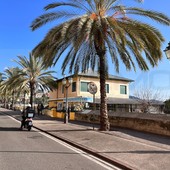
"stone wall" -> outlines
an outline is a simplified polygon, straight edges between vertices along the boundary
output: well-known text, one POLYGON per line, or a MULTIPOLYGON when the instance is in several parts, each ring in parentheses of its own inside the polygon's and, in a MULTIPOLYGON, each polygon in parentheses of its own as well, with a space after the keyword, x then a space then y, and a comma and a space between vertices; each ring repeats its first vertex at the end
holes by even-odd
MULTIPOLYGON (((111 126, 119 127, 128 128, 141 131, 147 132, 164 135, 169 136, 170 136, 170 115, 162 114, 152 114, 134 113, 119 113, 109 112, 109 119, 111 126)), ((77 113, 75 115, 75 120, 83 121, 88 122, 99 123, 100 121, 100 119, 99 112, 94 112, 96 113, 91 112, 87 114, 77 113)))

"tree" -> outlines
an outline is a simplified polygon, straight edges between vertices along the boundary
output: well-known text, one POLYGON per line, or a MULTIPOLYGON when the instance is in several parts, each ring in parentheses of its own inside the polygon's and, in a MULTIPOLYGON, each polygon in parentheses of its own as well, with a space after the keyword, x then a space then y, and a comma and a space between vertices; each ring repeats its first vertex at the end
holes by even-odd
POLYGON ((12 101, 11 101, 12 103, 12 107, 10 107, 14 109, 14 105, 16 100, 16 97, 19 96, 21 88, 20 84, 14 82, 13 79, 14 81, 16 76, 17 77, 20 71, 21 70, 17 67, 11 67, 13 68, 8 68, 5 70, 6 80, 5 79, 4 84, 8 92, 9 92, 8 95, 9 97, 11 94, 12 101))
MULTIPOLYGON (((162 101, 163 101, 166 96, 161 92, 162 91, 158 89, 154 89, 151 87, 145 86, 141 86, 137 89, 134 89, 134 93, 133 93, 135 97, 135 98, 139 103, 141 107, 141 111, 145 113, 148 113, 149 112, 149 108, 153 106, 158 106, 163 107, 163 105, 164 105, 162 101)), ((157 108, 158 110, 159 108, 159 107, 157 108)), ((156 111, 159 112, 159 110, 156 111)), ((154 108, 156 109, 156 107, 154 108)))
POLYGON ((165 107, 164 111, 166 114, 170 114, 170 99, 167 100, 163 103, 165 103, 165 107))
POLYGON ((0 73, 0 94, 1 98, 0 98, 3 102, 6 109, 6 93, 7 89, 6 91, 6 85, 3 83, 5 83, 6 75, 4 73, 0 73))
POLYGON ((114 66, 116 71, 119 72, 119 63, 121 59, 127 70, 136 69, 135 65, 138 65, 141 70, 149 70, 148 61, 152 66, 156 66, 162 57, 161 44, 164 40, 164 38, 158 30, 148 24, 140 22, 133 18, 134 15, 146 17, 165 25, 170 25, 170 19, 164 14, 149 10, 133 7, 127 7, 122 5, 118 5, 119 0, 69 0, 67 1, 57 1, 48 5, 43 8, 47 11, 55 8, 57 10, 55 11, 43 14, 34 20, 31 25, 32 31, 54 20, 58 21, 57 25, 50 30, 42 41, 34 48, 33 53, 36 57, 41 57, 46 65, 49 66, 55 65, 60 58, 64 58, 62 68, 63 74, 68 66, 69 66, 69 73, 73 72, 76 73, 81 70, 83 72, 89 68, 93 70, 97 69, 100 76, 100 92, 101 96, 100 113, 100 130, 109 130, 109 124, 106 99, 106 93, 105 84, 108 73, 108 58, 110 57, 114 66), (76 9, 77 13, 73 10, 76 9), (67 9, 61 7, 67 7, 67 9))
POLYGON ((22 68, 17 76, 13 78, 13 82, 19 83, 22 87, 23 90, 25 88, 30 89, 30 103, 33 108, 33 97, 35 96, 36 90, 40 90, 39 89, 44 92, 47 92, 55 88, 56 84, 56 79, 52 74, 56 72, 52 71, 48 71, 47 69, 40 58, 35 58, 30 52, 28 60, 25 56, 18 56, 19 60, 20 61, 15 60, 22 68))
POLYGON ((16 97, 15 92, 16 94, 16 92, 19 87, 19 85, 14 83, 10 80, 12 80, 14 76, 15 78, 17 74, 18 76, 19 68, 17 67, 15 68, 9 68, 5 69, 4 73, 2 74, 3 76, 2 82, 1 83, 0 88, 2 92, 1 94, 4 98, 5 108, 6 106, 6 102, 8 102, 12 104, 12 108, 13 108, 16 97))

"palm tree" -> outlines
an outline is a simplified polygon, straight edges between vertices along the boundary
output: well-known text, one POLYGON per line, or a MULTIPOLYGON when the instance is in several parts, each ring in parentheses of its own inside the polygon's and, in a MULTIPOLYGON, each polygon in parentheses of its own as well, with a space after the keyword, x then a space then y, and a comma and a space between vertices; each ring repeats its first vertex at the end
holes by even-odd
POLYGON ((56 84, 55 77, 51 75, 56 72, 52 71, 48 71, 47 69, 40 58, 35 58, 30 52, 28 60, 25 56, 18 56, 19 60, 19 61, 14 60, 21 66, 21 68, 20 72, 17 77, 16 77, 12 80, 20 84, 21 84, 23 90, 24 87, 28 89, 30 89, 30 103, 33 108, 33 97, 35 97, 36 90, 40 90, 44 92, 47 92, 55 88, 56 84))
POLYGON ((67 66, 69 66, 69 73, 73 72, 84 71, 91 67, 93 71, 97 68, 100 76, 100 92, 101 96, 100 115, 100 130, 109 130, 109 125, 106 100, 106 95, 105 82, 108 75, 108 59, 111 59, 116 71, 119 72, 119 64, 121 60, 127 69, 128 70, 135 69, 137 64, 141 70, 149 70, 148 62, 152 67, 156 66, 162 57, 161 45, 164 39, 159 30, 148 24, 137 20, 134 17, 135 15, 149 18, 165 25, 170 25, 170 18, 163 14, 158 12, 134 7, 128 7, 118 4, 119 0, 69 0, 64 2, 59 1, 49 4, 44 9, 48 11, 55 8, 56 10, 42 15, 34 20, 31 25, 32 30, 35 30, 40 27, 53 20, 58 21, 57 25, 50 30, 42 41, 34 48, 33 53, 36 57, 41 57, 46 65, 49 66, 55 65, 60 58, 64 58, 62 66, 63 74, 67 66), (67 7, 67 9, 61 7, 67 7))
POLYGON ((18 75, 18 74, 20 71, 21 70, 17 67, 13 67, 11 68, 7 68, 5 71, 6 79, 4 85, 6 85, 7 90, 11 93, 12 103, 12 107, 14 110, 14 106, 16 98, 19 96, 20 92, 20 86, 21 88, 20 84, 19 84, 12 80, 16 80, 15 79, 18 75))
POLYGON ((12 108, 13 108, 15 100, 17 89, 19 88, 19 85, 15 83, 12 82, 12 79, 18 75, 19 68, 17 67, 15 68, 9 68, 5 69, 4 73, 2 73, 2 81, 0 87, 0 88, 2 92, 2 94, 0 94, 4 97, 5 103, 6 106, 6 101, 11 102, 12 102, 12 108))
POLYGON ((0 100, 3 101, 5 108, 6 106, 6 99, 5 95, 6 89, 4 87, 5 85, 4 84, 6 77, 4 73, 0 73, 0 97, 1 95, 0 100))

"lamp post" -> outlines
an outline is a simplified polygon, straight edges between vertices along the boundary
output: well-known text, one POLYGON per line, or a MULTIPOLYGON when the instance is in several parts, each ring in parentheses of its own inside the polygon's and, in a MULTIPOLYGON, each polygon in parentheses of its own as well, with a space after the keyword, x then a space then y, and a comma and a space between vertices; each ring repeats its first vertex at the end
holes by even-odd
POLYGON ((94 113, 96 109, 95 106, 96 106, 95 103, 95 95, 97 92, 97 87, 95 83, 94 82, 90 82, 88 85, 88 89, 89 93, 93 94, 93 131, 94 129, 94 113))
POLYGON ((62 84, 63 84, 66 90, 66 111, 64 117, 64 123, 68 123, 68 89, 72 82, 72 78, 70 76, 69 78, 65 78, 62 80, 62 84))
POLYGON ((166 55, 167 59, 170 59, 170 42, 169 42, 167 47, 166 47, 164 51, 166 55))

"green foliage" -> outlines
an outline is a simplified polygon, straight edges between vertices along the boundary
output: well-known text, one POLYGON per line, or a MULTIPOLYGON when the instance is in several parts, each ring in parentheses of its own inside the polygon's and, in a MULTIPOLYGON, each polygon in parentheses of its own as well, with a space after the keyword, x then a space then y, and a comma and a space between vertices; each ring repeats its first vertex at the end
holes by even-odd
POLYGON ((168 100, 167 100, 164 102, 165 104, 164 112, 167 114, 170 114, 170 99, 168 100))
MULTIPOLYGON (((62 67, 63 73, 69 65, 69 71, 72 72, 84 71, 90 68, 95 69, 96 65, 100 70, 100 64, 99 57, 104 54, 108 53, 117 72, 119 71, 119 62, 122 61, 122 62, 128 70, 135 69, 137 64, 141 70, 149 70, 149 64, 154 67, 158 64, 162 57, 161 45, 164 40, 163 36, 157 29, 150 25, 142 22, 134 17, 135 15, 145 17, 165 25, 170 25, 170 18, 162 13, 150 10, 145 10, 141 8, 131 7, 127 7, 122 5, 118 5, 118 0, 109 1, 111 0, 102 1, 90 0, 91 1, 83 0, 82 1, 76 0, 71 0, 68 2, 57 1, 46 6, 45 9, 47 12, 33 21, 31 25, 32 31, 52 21, 58 21, 58 25, 51 29, 42 41, 34 48, 33 52, 35 56, 43 57, 44 63, 48 66, 55 64, 62 56, 64 59, 62 67), (59 8, 62 7, 69 7, 70 11, 65 8, 59 8), (79 13, 73 12, 75 10, 79 9, 79 13), (53 12, 49 11, 53 8, 53 12), (67 51, 67 53, 63 52, 67 51)), ((107 59, 105 63, 106 67, 106 73, 108 68, 107 59)))

